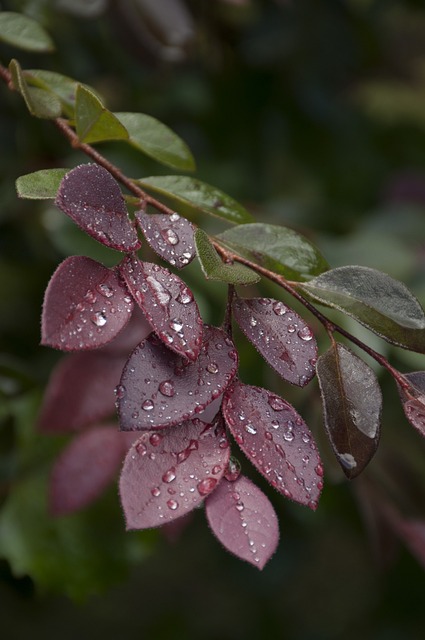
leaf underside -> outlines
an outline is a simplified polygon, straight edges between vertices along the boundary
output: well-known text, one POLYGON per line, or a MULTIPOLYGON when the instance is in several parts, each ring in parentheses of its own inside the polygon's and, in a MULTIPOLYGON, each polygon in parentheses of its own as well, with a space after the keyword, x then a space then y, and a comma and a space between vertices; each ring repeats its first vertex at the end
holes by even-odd
POLYGON ((204 274, 207 279, 217 280, 223 282, 234 285, 248 285, 256 283, 260 280, 260 276, 253 270, 239 263, 225 264, 220 257, 210 241, 208 236, 203 230, 198 228, 195 233, 195 241, 197 254, 204 274))

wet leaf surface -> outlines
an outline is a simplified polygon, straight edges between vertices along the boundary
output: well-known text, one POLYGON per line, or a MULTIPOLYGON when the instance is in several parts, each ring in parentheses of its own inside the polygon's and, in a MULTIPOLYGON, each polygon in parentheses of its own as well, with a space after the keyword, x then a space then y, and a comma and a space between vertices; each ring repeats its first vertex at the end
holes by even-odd
POLYGON ((140 248, 140 243, 134 226, 129 218, 122 193, 117 182, 107 170, 95 164, 85 164, 77 167, 66 174, 61 183, 55 203, 67 215, 88 234, 106 246, 121 251, 131 252, 140 248))
POLYGON ((120 264, 120 271, 132 295, 161 341, 177 354, 194 361, 198 357, 202 342, 202 323, 197 304, 191 291, 180 278, 165 268, 155 264, 140 261, 136 256, 129 256, 120 264))
POLYGON ((237 297, 233 302, 233 310, 234 316, 240 328, 270 366, 285 380, 293 384, 303 387, 310 381, 315 374, 315 366, 317 359, 317 344, 312 331, 306 322, 296 313, 286 306, 283 302, 267 298, 242 299, 237 297))
POLYGON ((76 436, 61 453, 55 461, 51 474, 49 484, 49 510, 52 515, 58 516, 72 513, 83 508, 99 497, 117 473, 128 448, 124 434, 119 432, 115 426, 96 426, 76 436))
POLYGON ((154 251, 162 258, 168 262, 173 266, 180 269, 187 265, 192 261, 196 254, 194 238, 194 228, 191 222, 175 213, 170 215, 162 214, 147 214, 140 211, 136 213, 136 220, 142 230, 146 240, 154 251))
POLYGON ((61 263, 53 275, 45 292, 42 316, 42 344, 66 351, 90 349, 102 346, 112 340, 124 327, 130 319, 134 304, 127 290, 120 281, 116 272, 87 257, 73 256, 61 263))
POLYGON ((122 430, 139 430, 164 427, 180 423, 201 412, 215 399, 221 395, 236 373, 238 364, 238 356, 232 341, 219 328, 204 326, 203 343, 200 354, 196 362, 191 362, 175 354, 162 344, 156 336, 151 336, 137 347, 129 358, 122 374, 117 402, 122 430))
POLYGON ((120 480, 120 496, 126 519, 127 529, 143 529, 157 526, 172 521, 194 509, 217 487, 229 460, 230 451, 223 427, 219 423, 215 425, 207 425, 197 419, 160 431, 145 432, 133 445, 126 456, 120 480))
POLYGON ((279 538, 279 532, 277 516, 272 505, 263 492, 246 477, 240 476, 236 481, 230 482, 224 479, 212 495, 208 497, 205 503, 207 519, 213 532, 224 547, 239 558, 252 564, 261 570, 275 552, 279 538))
POLYGON ((112 415, 115 409, 115 398, 114 389, 118 385, 127 356, 123 355, 112 355, 98 352, 75 353, 63 357, 56 366, 51 375, 43 399, 38 422, 38 429, 45 433, 58 433, 79 430, 112 415))
POLYGON ((225 393, 222 409, 224 419, 239 446, 262 475, 283 495, 315 510, 323 485, 323 470, 316 444, 311 433, 303 420, 290 404, 278 396, 265 389, 236 382, 225 393))
POLYGON ((382 402, 382 394, 375 374, 367 364, 343 345, 339 343, 330 348, 326 353, 319 358, 317 365, 317 373, 322 396, 325 426, 326 431, 335 454, 346 476, 351 479, 361 473, 375 453, 379 443, 382 402))
POLYGON ((418 431, 423 436, 425 436, 425 371, 418 371, 404 374, 404 377, 412 387, 408 390, 403 390, 399 384, 398 389, 404 411, 407 419, 418 431))

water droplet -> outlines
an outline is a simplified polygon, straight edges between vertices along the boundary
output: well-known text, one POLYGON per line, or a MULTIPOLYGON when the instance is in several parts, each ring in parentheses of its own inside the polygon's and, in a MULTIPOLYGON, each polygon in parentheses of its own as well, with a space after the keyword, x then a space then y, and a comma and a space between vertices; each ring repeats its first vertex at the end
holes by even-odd
POLYGON ((194 298, 193 299, 193 294, 189 288, 186 287, 182 288, 176 299, 176 301, 181 304, 186 305, 192 302, 194 298))
POLYGON ((149 285, 154 292, 159 303, 163 306, 167 305, 170 301, 171 297, 169 293, 161 283, 152 276, 147 276, 146 280, 149 285))
POLYGON ((163 436, 157 433, 154 433, 150 435, 149 440, 152 446, 158 446, 161 442, 163 438, 163 436))
POLYGON ((97 298, 96 294, 91 290, 88 290, 85 295, 84 298, 85 300, 91 304, 93 304, 96 302, 97 298))
POLYGON ((288 442, 292 442, 294 439, 293 427, 292 423, 288 423, 283 432, 283 438, 288 442))
POLYGON ((173 397, 175 394, 175 389, 173 383, 169 380, 160 383, 159 388, 160 393, 165 396, 168 397, 173 397))
POLYGON ((174 246, 178 244, 179 242, 179 238, 175 231, 171 229, 166 229, 161 232, 167 244, 174 246))
POLYGON ((315 468, 315 470, 318 476, 323 477, 324 473, 324 469, 322 465, 320 464, 318 464, 315 468))
POLYGON ((270 441, 274 440, 273 439, 273 435, 268 431, 265 431, 265 435, 264 433, 266 439, 270 441))
POLYGON ((175 467, 171 467, 170 469, 163 474, 162 479, 165 483, 170 483, 175 480, 176 476, 176 471, 175 467))
POLYGON ((285 409, 287 405, 286 405, 285 401, 278 396, 272 395, 271 394, 268 398, 268 404, 276 411, 281 411, 285 409))
POLYGON ((147 449, 146 445, 142 442, 138 442, 135 447, 136 452, 141 456, 143 456, 146 454, 147 450, 147 449))
POLYGON ((214 374, 218 373, 219 369, 218 365, 216 363, 212 362, 207 365, 207 371, 208 371, 213 374, 214 374))
POLYGON ((238 501, 235 506, 236 509, 240 512, 244 510, 244 503, 242 501, 238 501))
POLYGON ((179 319, 172 319, 169 323, 170 328, 175 331, 178 332, 182 330, 184 326, 184 323, 179 319))
POLYGON ((230 482, 236 481, 240 475, 241 471, 241 466, 239 461, 233 456, 231 456, 228 464, 226 472, 224 473, 224 477, 230 482))
POLYGON ((154 404, 152 400, 150 399, 146 399, 142 404, 142 409, 146 411, 150 411, 154 408, 154 404))
POLYGON ((289 324, 287 328, 287 331, 290 333, 294 333, 296 330, 296 326, 293 324, 289 324))
POLYGON ((112 287, 108 286, 109 285, 102 283, 104 284, 99 284, 96 288, 99 293, 105 297, 108 298, 112 297, 114 292, 112 287))
POLYGON ((272 420, 270 424, 271 424, 271 425, 274 429, 278 429, 280 425, 279 421, 275 420, 272 420))
POLYGON ((106 316, 104 312, 97 312, 91 316, 90 319, 92 323, 99 327, 103 327, 107 322, 107 320, 106 316))
POLYGON ((298 331, 298 336, 304 341, 309 341, 313 339, 313 335, 314 335, 311 329, 307 325, 303 327, 298 331))
POLYGON ((151 493, 154 497, 158 497, 161 493, 159 487, 153 487, 155 488, 151 489, 151 493))
POLYGON ((180 215, 177 213, 175 212, 170 215, 170 221, 175 222, 176 222, 180 219, 180 215))
POLYGON ((174 341, 174 339, 172 335, 166 332, 161 332, 160 331, 159 336, 164 343, 167 344, 172 344, 174 341))
POLYGON ((216 475, 221 472, 222 467, 219 465, 215 465, 212 469, 212 474, 216 475))
POLYGON ((170 510, 175 510, 179 507, 179 503, 175 500, 173 499, 171 499, 167 501, 167 505, 170 510))
POLYGON ((124 398, 126 394, 126 390, 125 386, 121 385, 118 385, 115 389, 114 391, 117 398, 118 399, 122 399, 124 398))
POLYGON ((251 327, 253 327, 257 326, 258 322, 256 318, 255 317, 251 317, 250 319, 250 323, 251 327))
POLYGON ((255 427, 252 423, 249 423, 245 425, 245 431, 250 434, 254 435, 257 433, 257 429, 255 427))
POLYGON ((198 483, 197 488, 199 493, 203 496, 207 495, 214 489, 217 484, 217 480, 214 478, 206 478, 204 479, 198 483))

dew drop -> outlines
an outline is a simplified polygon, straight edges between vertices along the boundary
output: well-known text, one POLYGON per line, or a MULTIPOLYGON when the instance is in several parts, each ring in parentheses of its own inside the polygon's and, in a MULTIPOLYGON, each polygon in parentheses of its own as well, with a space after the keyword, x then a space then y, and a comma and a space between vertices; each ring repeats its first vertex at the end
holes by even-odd
POLYGON ((91 304, 93 304, 96 302, 97 298, 96 294, 91 290, 88 290, 85 295, 84 298, 85 300, 91 304))
POLYGON ((315 467, 315 470, 318 476, 323 477, 324 473, 323 465, 319 464, 315 467))
POLYGON ((289 324, 287 328, 287 331, 290 333, 294 333, 296 330, 296 326, 293 324, 289 324))
POLYGON ((151 491, 152 496, 157 497, 161 494, 159 487, 154 487, 151 491))
POLYGON ((258 322, 256 318, 255 317, 251 317, 250 319, 250 323, 251 327, 253 327, 257 326, 258 322))
POLYGON ((212 362, 207 365, 207 371, 211 373, 211 374, 215 374, 218 373, 219 369, 218 365, 216 363, 212 362))
POLYGON ((244 426, 246 432, 253 435, 257 434, 257 430, 253 424, 251 423, 249 423, 244 426))
POLYGON ((281 316, 287 313, 287 308, 285 304, 279 301, 278 301, 273 304, 273 311, 276 315, 281 316))
POLYGON ((152 400, 148 399, 144 401, 141 406, 144 411, 150 411, 154 408, 154 404, 152 400))
POLYGON ((184 326, 184 323, 179 319, 172 319, 169 323, 170 328, 175 331, 178 332, 182 330, 184 326))
POLYGON ((122 399, 124 398, 126 394, 126 390, 125 386, 121 385, 118 385, 115 389, 114 391, 117 398, 118 399, 122 399))
POLYGON ((97 312, 91 316, 90 319, 93 324, 99 327, 103 327, 107 322, 107 320, 106 316, 104 312, 97 312))
POLYGON ((140 442, 136 444, 135 449, 138 454, 138 455, 143 456, 147 453, 147 449, 146 445, 142 442, 140 442))
POLYGON ((194 299, 191 290, 186 287, 182 288, 176 299, 177 302, 184 305, 190 304, 193 300, 194 299))
POLYGON ((313 339, 313 333, 309 326, 303 326, 298 332, 298 336, 304 341, 309 341, 313 339))
POLYGON ((112 297, 114 292, 112 287, 109 286, 103 283, 104 284, 99 284, 96 288, 99 293, 105 297, 108 298, 112 297))
POLYGON ((166 504, 170 510, 177 510, 179 506, 179 504, 176 500, 172 499, 169 499, 166 504))
POLYGON ((239 461, 233 456, 231 456, 226 470, 224 476, 229 482, 233 482, 237 480, 240 475, 241 471, 241 466, 239 461))
POLYGON ((244 503, 242 501, 238 501, 235 506, 236 509, 240 512, 244 510, 244 503))
POLYGON ((149 441, 152 446, 158 446, 161 442, 163 438, 163 436, 157 433, 150 434, 149 441))
POLYGON ((278 396, 272 395, 271 394, 268 398, 268 404, 276 411, 281 411, 285 409, 286 405, 285 401, 278 396))
POLYGON ((170 469, 163 474, 162 479, 165 483, 171 483, 176 477, 176 471, 175 467, 171 467, 170 469))
POLYGON ((311 439, 310 435, 306 432, 305 431, 302 435, 302 441, 306 444, 308 444, 309 443, 311 439))
POLYGON ((175 231, 171 229, 167 229, 161 232, 163 236, 165 241, 170 245, 174 246, 178 244, 179 242, 179 238, 175 231))
POLYGON ((204 479, 198 483, 197 488, 200 495, 205 496, 209 494, 215 487, 217 484, 217 479, 213 478, 206 478, 204 479))
POLYGON ((149 285, 155 293, 158 301, 163 306, 167 305, 170 301, 171 297, 169 293, 161 283, 152 276, 147 276, 146 280, 149 285))
POLYGON ((160 383, 159 388, 160 393, 165 396, 168 397, 173 397, 175 394, 175 389, 173 383, 169 380, 160 383))

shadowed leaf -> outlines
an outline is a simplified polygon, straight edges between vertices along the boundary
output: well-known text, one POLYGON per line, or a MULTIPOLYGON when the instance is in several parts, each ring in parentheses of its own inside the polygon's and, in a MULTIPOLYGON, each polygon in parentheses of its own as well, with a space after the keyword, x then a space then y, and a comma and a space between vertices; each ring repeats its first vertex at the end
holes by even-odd
POLYGON ((153 250, 162 258, 168 262, 173 266, 180 269, 187 265, 192 261, 196 254, 194 238, 194 227, 189 221, 175 213, 171 215, 161 214, 148 214, 141 211, 136 213, 136 219, 147 241, 153 250))
POLYGON ((261 570, 276 550, 279 538, 278 520, 272 505, 263 492, 246 477, 240 476, 235 482, 228 482, 224 478, 212 495, 208 497, 205 503, 207 519, 214 534, 227 550, 234 554, 239 558, 252 564, 261 570))
POLYGON ((236 382, 225 393, 222 408, 223 416, 237 443, 253 464, 272 486, 285 496, 315 510, 323 485, 323 469, 317 448, 311 433, 301 417, 289 403, 265 389, 236 382))
POLYGON ((70 169, 66 169, 58 168, 52 169, 41 170, 21 176, 16 181, 16 187, 17 193, 20 198, 33 199, 55 199, 61 182, 63 178, 70 169))
POLYGON ((31 115, 39 118, 48 119, 53 119, 59 117, 61 113, 61 105, 59 100, 52 94, 40 88, 33 87, 29 87, 27 83, 23 72, 17 60, 12 60, 9 65, 9 69, 11 73, 14 87, 22 96, 31 115))
POLYGON ((216 280, 230 284, 237 285, 247 285, 256 283, 260 280, 260 276, 251 269, 238 263, 230 264, 225 264, 211 243, 207 235, 203 230, 198 228, 195 233, 195 237, 196 249, 203 273, 207 279, 216 280))
POLYGON ((76 130, 78 136, 81 142, 88 143, 102 142, 108 140, 127 140, 129 136, 125 127, 112 112, 108 111, 99 98, 90 90, 86 86, 79 84, 76 90, 75 112, 76 130))
POLYGON ((54 51, 54 45, 50 36, 38 22, 29 16, 19 13, 4 11, 0 11, 0 40, 21 49, 38 53, 49 52, 54 51))
POLYGON ((404 377, 411 386, 409 391, 405 390, 398 386, 398 390, 402 401, 403 409, 408 420, 418 431, 423 436, 425 436, 425 371, 418 371, 404 374, 404 377))
POLYGON ((378 446, 380 434, 380 424, 382 404, 382 397, 380 387, 373 370, 362 360, 344 346, 338 343, 330 348, 326 353, 319 358, 317 365, 317 373, 322 396, 324 414, 325 428, 336 456, 347 478, 353 478, 360 474, 373 456, 378 446))

